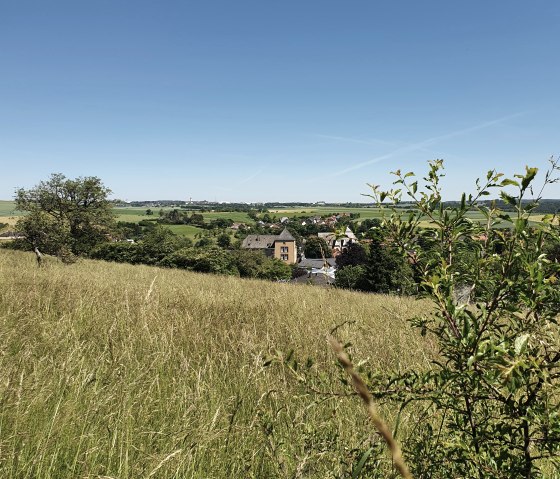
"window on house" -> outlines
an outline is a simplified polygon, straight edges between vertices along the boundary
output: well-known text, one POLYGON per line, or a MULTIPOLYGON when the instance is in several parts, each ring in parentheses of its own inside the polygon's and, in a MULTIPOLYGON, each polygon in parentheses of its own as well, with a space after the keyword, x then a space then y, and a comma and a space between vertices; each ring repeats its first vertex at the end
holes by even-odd
POLYGON ((288 247, 286 246, 284 246, 280 248, 282 254, 283 253, 288 253, 288 247))
POLYGON ((284 261, 288 261, 288 254, 281 254, 280 257, 281 255, 281 260, 284 261))

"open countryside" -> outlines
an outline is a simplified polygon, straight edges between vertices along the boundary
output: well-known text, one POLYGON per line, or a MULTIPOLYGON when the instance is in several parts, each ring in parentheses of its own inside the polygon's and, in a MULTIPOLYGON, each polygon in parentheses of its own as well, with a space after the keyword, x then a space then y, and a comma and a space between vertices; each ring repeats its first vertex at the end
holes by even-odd
MULTIPOLYGON (((361 473, 383 478, 395 467, 403 477, 434 467, 471 477, 478 469, 476 462, 449 462, 447 454, 470 448, 473 459, 478 455, 468 422, 459 432, 455 424, 476 413, 458 406, 453 377, 470 383, 460 394, 485 406, 475 415, 503 430, 516 431, 526 423, 527 409, 539 399, 553 404, 558 399, 554 388, 543 390, 537 377, 560 368, 560 353, 557 349, 560 260, 560 227, 554 213, 531 222, 533 212, 557 208, 556 200, 523 200, 539 170, 529 167, 519 183, 493 171, 482 194, 495 186, 518 186, 517 197, 503 192, 501 201, 484 202, 474 199, 442 204, 437 187, 444 174, 442 161, 432 161, 424 193, 412 204, 400 202, 400 190, 376 191, 376 196, 392 198, 393 206, 352 208, 333 214, 332 207, 276 208, 195 204, 154 210, 155 204, 132 207, 113 206, 99 177, 69 179, 57 173, 30 190, 19 189, 15 203, 3 202, 4 211, 11 215, 16 206, 28 214, 17 217, 16 236, 6 236, 0 255, 0 270, 8 287, 2 291, 5 342, 23 367, 35 371, 33 393, 23 397, 23 379, 16 399, 4 410, 7 458, 0 466, 8 474, 84 475, 89 470, 110 477, 125 469, 132 478, 144 471, 164 477, 206 474, 208 461, 219 475, 276 476, 304 471, 311 477, 324 477, 330 471, 341 477, 361 473), (56 347, 47 356, 64 365, 66 389, 73 403, 64 403, 64 420, 41 412, 57 410, 63 397, 45 393, 64 378, 35 360, 43 339, 56 347), (346 373, 392 452, 389 462, 381 442, 362 444, 371 433, 355 424, 356 396, 343 390, 349 386, 346 373), (423 464, 422 451, 437 423, 445 437, 464 437, 458 445, 447 446, 448 452, 423 464), (79 430, 86 431, 77 443, 71 427, 82 415, 80 403, 103 403, 79 430), (496 361, 509 372, 474 378, 464 363, 494 371, 496 361), (57 436, 55 449, 42 447, 37 469, 31 459, 39 444, 57 436), (385 421, 396 423, 409 466, 385 421), (83 337, 87 328, 93 349, 77 349, 75 337, 83 337), (162 404, 176 404, 186 394, 194 409, 168 408, 162 404), (22 328, 32 328, 37 337, 31 343, 16 336, 22 328), (19 403, 33 398, 38 388, 41 402, 20 412, 19 403), (512 389, 524 399, 502 409, 512 389), (105 430, 120 429, 124 425, 127 437, 106 437, 105 430), (264 439, 264 444, 245 462, 245 451, 264 439), (140 438, 147 425, 164 436, 140 438), (152 456, 140 457, 129 449, 153 448, 152 456), (115 379, 112 373, 116 356, 124 371, 115 379), (375 354, 356 347, 364 339, 375 354), (96 317, 99 331, 90 328, 88 317, 96 317), (306 427, 296 436, 291 434, 302 420, 306 427), (19 459, 28 457, 32 465, 20 468, 19 459), (239 374, 230 375, 235 364, 243 364, 239 374), (321 334, 302 333, 301 325, 321 334), (335 357, 344 368, 332 370, 335 357), (361 211, 379 216, 361 219, 361 211), (383 344, 375 346, 371 336, 379 337, 383 344), (327 339, 334 353, 329 363, 327 339), (349 453, 337 454, 342 442, 349 453), (356 367, 347 353, 360 358, 356 367), (21 428, 18 424, 33 424, 36 429, 21 428), (67 286, 83 283, 84 291, 67 286), (299 335, 314 344, 300 344, 299 335), (443 364, 440 357, 458 358, 443 364), (92 366, 104 356, 103 367, 92 366), (185 380, 176 379, 184 367, 185 380), (24 323, 17 313, 26 310, 24 323), (383 406, 374 408, 374 396, 383 406), (510 362, 525 356, 524 363, 510 362)), ((551 474, 555 467, 554 454, 518 456, 516 452, 532 436, 553 448, 558 441, 547 425, 526 430, 514 448, 506 440, 492 474, 503 469, 551 474)), ((551 161, 544 186, 554 183, 560 170, 559 160, 551 161)), ((407 176, 399 176, 398 183, 408 188, 407 176)), ((552 387, 558 379, 554 372, 548 379, 552 387)), ((476 434, 494 436, 485 427, 476 434)), ((13 363, 4 363, 8 377, 13 363)))
POLYGON ((95 1, 3 2, 0 11, 1 70, 0 106, 0 479, 560 479, 560 187, 559 2, 494 1, 446 2, 227 1, 95 1))
MULTIPOLYGON (((271 208, 267 210, 278 220, 283 217, 293 218, 298 217, 327 216, 333 213, 345 213, 358 215, 357 224, 366 219, 381 219, 387 210, 374 207, 351 207, 334 205, 330 206, 318 206, 310 205, 306 207, 299 207, 271 208)), ((118 221, 137 223, 141 221, 156 219, 159 211, 168 212, 174 208, 167 207, 152 208, 156 217, 145 215, 149 207, 121 207, 113 207, 113 212, 118 221)), ((192 209, 186 207, 184 211, 194 211, 203 213, 205 222, 218 219, 225 219, 248 224, 253 221, 246 213, 235 211, 220 211, 192 209)), ((24 215, 24 212, 16 210, 14 201, 0 200, 0 223, 13 227, 17 221, 18 217, 24 215)), ((202 229, 185 225, 169 225, 170 229, 176 234, 193 238, 198 234, 202 234, 202 229)), ((471 220, 483 221, 484 217, 476 211, 471 211, 466 214, 471 220)), ((532 222, 539 222, 543 220, 544 214, 534 213, 530 218, 532 222)), ((421 224, 425 227, 430 227, 427 219, 421 224)))

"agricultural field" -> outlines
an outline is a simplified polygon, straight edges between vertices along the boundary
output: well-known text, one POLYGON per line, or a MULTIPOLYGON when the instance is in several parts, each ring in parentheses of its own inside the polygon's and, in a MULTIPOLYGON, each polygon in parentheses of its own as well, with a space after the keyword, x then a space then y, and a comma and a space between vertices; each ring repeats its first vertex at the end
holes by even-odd
POLYGON ((184 236, 193 239, 198 235, 203 233, 207 230, 190 225, 164 225, 176 234, 180 236, 184 236))
MULTIPOLYGON (((42 268, 37 268, 33 254, 0 250, 0 399, 0 478, 159 478, 330 478, 351 477, 368 450, 379 441, 357 397, 341 381, 341 373, 325 338, 338 325, 337 336, 350 345, 353 358, 372 371, 426 369, 436 353, 434 345, 411 328, 406 319, 426 311, 426 303, 403 297, 367 295, 359 293, 191 273, 185 271, 82 260, 68 267, 48 257, 42 268)), ((406 442, 422 412, 412 405, 400 414, 399 440, 406 442)), ((364 471, 381 468, 392 478, 390 460, 384 453, 380 463, 363 461, 364 471)), ((398 411, 380 404, 380 412, 394 425, 398 411)))
POLYGON ((357 213, 360 215, 360 219, 380 218, 382 214, 381 210, 377 208, 367 208, 335 207, 311 207, 307 208, 294 208, 274 209, 270 209, 270 214, 274 214, 278 217, 287 216, 285 217, 314 216, 320 216, 329 215, 333 213, 357 213))
POLYGON ((6 201, 0 200, 0 223, 4 223, 12 226, 16 223, 18 216, 22 216, 22 213, 14 210, 16 204, 12 201, 6 201))
POLYGON ((21 212, 16 211, 15 208, 15 202, 11 201, 0 200, 0 217, 15 216, 21 215, 21 212))
MULTIPOLYGON (((119 221, 131 221, 136 222, 148 219, 158 219, 160 208, 151 208, 154 214, 150 216, 146 215, 145 213, 148 208, 140 207, 115 207, 114 211, 119 221)), ((206 223, 216 219, 230 219, 234 222, 253 222, 245 212, 227 212, 205 211, 180 209, 181 212, 189 211, 189 213, 201 213, 206 223)), ((161 208, 164 211, 170 211, 174 208, 161 208)))
MULTIPOLYGON (((335 213, 356 213, 360 215, 357 222, 365 219, 382 217, 383 211, 378 208, 322 207, 273 209, 269 210, 271 216, 275 216, 279 219, 285 216, 290 218, 302 216, 323 216, 335 213)), ((159 215, 159 208, 152 208, 154 215, 146 215, 147 207, 118 207, 113 210, 116 216, 117 221, 123 221, 137 223, 143 220, 157 219, 159 215)), ((253 222, 245 212, 234 212, 202 211, 205 222, 209 222, 218 219, 229 219, 234 222, 247 223, 253 222)), ((15 206, 14 201, 0 201, 0 223, 6 223, 10 225, 14 225, 18 217, 25 213, 14 210, 15 206)), ((203 229, 188 225, 167 225, 177 234, 192 238, 203 229)), ((483 220, 482 215, 476 212, 472 212, 467 215, 474 220, 483 220)), ((537 222, 542 220, 543 214, 535 214, 533 221, 537 222)), ((421 226, 430 226, 427 221, 421 226)), ((172 208, 164 208, 163 211, 168 211, 172 208)), ((200 212, 198 209, 192 212, 200 212)))

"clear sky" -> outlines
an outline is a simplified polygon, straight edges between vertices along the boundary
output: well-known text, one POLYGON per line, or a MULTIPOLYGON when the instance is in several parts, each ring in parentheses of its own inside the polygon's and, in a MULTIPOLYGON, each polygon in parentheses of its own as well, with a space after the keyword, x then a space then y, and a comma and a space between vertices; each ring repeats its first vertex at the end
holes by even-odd
MULTIPOLYGON (((560 2, 539 0, 390 1, 136 0, 48 1, 5 0, 0 3, 0 199, 11 199, 15 187, 30 187, 57 171, 70 177, 96 175, 121 199, 201 199, 225 201, 363 201, 367 183, 387 184, 391 169, 425 171, 426 160, 443 157, 447 164, 446 199, 455 199, 462 190, 472 191, 473 180, 493 167, 511 174, 529 165, 545 167, 550 156, 560 152, 560 2)), ((560 185, 553 186, 545 196, 560 197, 560 185)))

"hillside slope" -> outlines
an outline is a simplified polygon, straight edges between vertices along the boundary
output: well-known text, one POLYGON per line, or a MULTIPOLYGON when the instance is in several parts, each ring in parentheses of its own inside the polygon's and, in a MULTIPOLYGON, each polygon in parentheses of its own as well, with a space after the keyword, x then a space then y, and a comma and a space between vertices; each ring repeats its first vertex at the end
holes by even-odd
POLYGON ((65 267, 53 260, 38 269, 31 254, 0 250, 0 477, 16 478, 267 477, 339 477, 347 473, 367 447, 362 441, 373 434, 355 397, 323 393, 347 393, 325 339, 332 327, 351 320, 336 333, 345 341, 352 341, 351 353, 375 369, 425 366, 431 348, 412 331, 406 320, 426 306, 407 298, 381 296, 197 274, 182 271, 88 261, 65 267))

